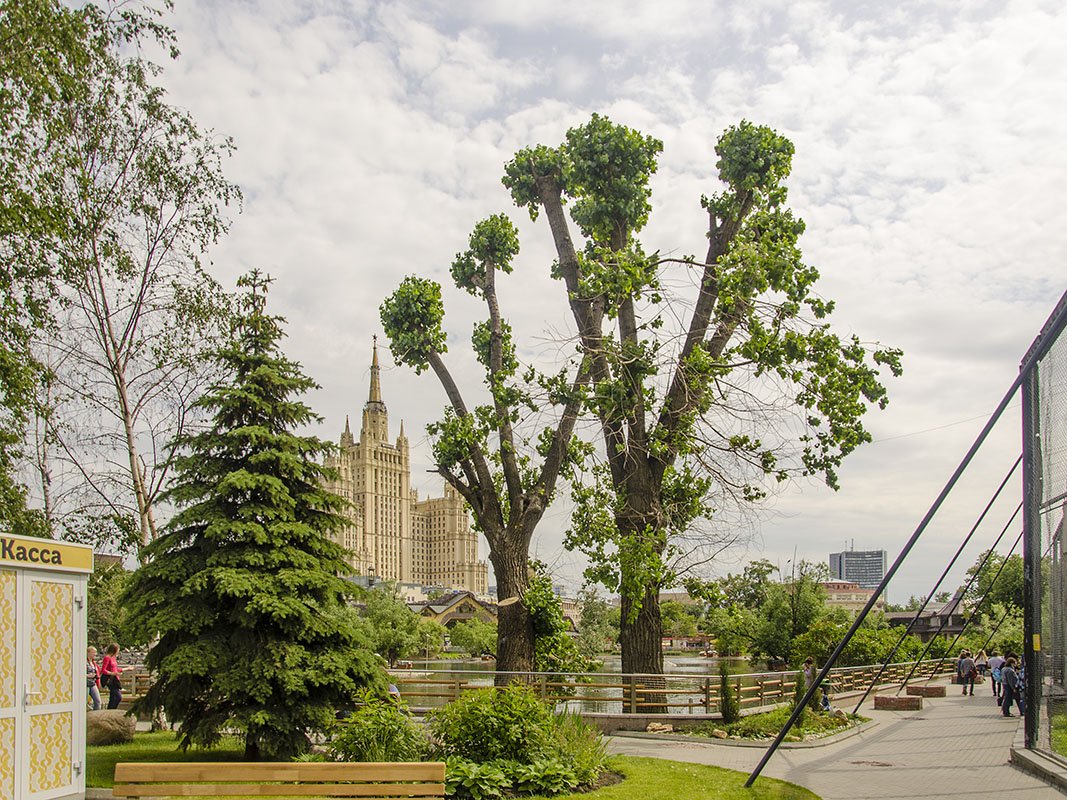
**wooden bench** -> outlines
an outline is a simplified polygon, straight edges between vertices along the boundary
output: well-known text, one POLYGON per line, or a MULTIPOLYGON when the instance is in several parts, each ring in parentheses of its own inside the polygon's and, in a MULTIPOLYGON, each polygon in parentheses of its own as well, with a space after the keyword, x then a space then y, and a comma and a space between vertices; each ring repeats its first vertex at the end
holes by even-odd
POLYGON ((441 762, 188 762, 184 763, 118 763, 115 767, 113 795, 117 797, 252 797, 439 798, 444 799, 445 764, 441 762))

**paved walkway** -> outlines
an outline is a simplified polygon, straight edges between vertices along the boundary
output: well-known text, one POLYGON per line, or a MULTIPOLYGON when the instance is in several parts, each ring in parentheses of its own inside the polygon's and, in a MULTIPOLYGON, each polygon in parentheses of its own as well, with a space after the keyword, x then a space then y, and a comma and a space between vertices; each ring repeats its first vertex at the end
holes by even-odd
MULTIPOLYGON (((985 691, 972 697, 961 697, 951 685, 948 698, 925 698, 925 708, 918 712, 873 711, 873 699, 862 713, 879 724, 849 739, 818 748, 793 749, 779 748, 760 774, 786 780, 807 787, 826 800, 892 799, 993 798, 1008 800, 1050 800, 1065 796, 1049 785, 1008 764, 1010 749, 1020 718, 1003 718, 985 685, 985 691)), ((609 740, 612 753, 715 765, 750 773, 765 752, 761 749, 723 745, 618 737, 609 740)))

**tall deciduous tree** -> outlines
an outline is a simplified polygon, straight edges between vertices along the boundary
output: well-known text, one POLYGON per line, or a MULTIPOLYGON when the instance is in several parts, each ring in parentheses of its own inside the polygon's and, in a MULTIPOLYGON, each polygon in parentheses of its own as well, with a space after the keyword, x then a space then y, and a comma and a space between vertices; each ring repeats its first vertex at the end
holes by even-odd
POLYGON ((336 707, 349 701, 356 690, 368 686, 383 689, 381 670, 362 637, 357 613, 344 603, 353 586, 338 575, 348 571, 343 550, 331 536, 346 523, 339 513, 345 501, 322 488, 326 471, 316 461, 330 446, 315 437, 295 435, 294 430, 319 419, 297 396, 317 386, 279 351, 282 319, 265 313, 267 281, 255 271, 238 283, 248 289, 231 341, 216 357, 228 377, 197 402, 214 416, 210 429, 182 440, 182 454, 176 461, 176 482, 168 497, 180 508, 161 536, 146 548, 147 563, 133 575, 125 595, 130 620, 148 637, 158 639, 147 655, 147 665, 159 677, 140 705, 147 709, 163 709, 179 726, 181 745, 212 745, 225 730, 238 729, 244 737, 246 758, 286 758, 308 751, 312 735, 331 725, 336 707))
POLYGON ((663 145, 657 140, 595 114, 587 124, 571 129, 559 146, 525 148, 506 166, 504 181, 517 205, 547 219, 557 255, 552 274, 564 282, 591 388, 585 407, 599 423, 605 464, 576 494, 579 510, 569 544, 588 553, 594 564, 593 577, 622 592, 622 671, 653 674, 663 671, 658 593, 677 582, 683 537, 727 503, 746 504, 764 495, 763 476, 820 475, 835 488, 840 459, 870 438, 861 421, 870 404, 885 406, 887 393, 879 380, 879 366, 899 373, 899 350, 866 348, 857 337, 840 338, 826 320, 834 305, 815 294, 818 271, 802 262, 798 239, 805 226, 785 205, 794 145, 771 129, 744 122, 725 131, 715 148, 721 191, 700 200, 708 215, 706 256, 675 259, 647 252, 637 238, 651 213, 649 181, 663 145), (576 244, 564 205, 582 238, 576 244), (677 287, 687 281, 693 288, 688 296, 677 287))
MULTIPOLYGON (((214 344, 228 311, 222 291, 200 264, 205 251, 227 227, 224 208, 239 199, 238 188, 224 179, 220 163, 233 145, 199 128, 189 115, 168 105, 163 91, 152 82, 160 69, 141 56, 139 46, 147 38, 174 50, 174 37, 151 4, 118 2, 103 8, 90 3, 72 10, 53 0, 11 0, 4 4, 0 42, 12 80, 4 80, 1 180, 8 200, 0 224, 5 270, 24 298, 23 308, 36 310, 56 324, 44 329, 29 319, 40 360, 47 364, 52 392, 42 414, 50 453, 79 473, 80 506, 134 518, 145 543, 156 535, 154 506, 165 482, 172 452, 166 444, 182 434, 189 422, 188 408, 206 383, 201 355, 214 344)), ((52 519, 51 463, 38 464, 48 517, 52 519)))
POLYGON ((512 271, 512 262, 519 251, 517 231, 505 215, 496 215, 478 223, 470 236, 468 250, 457 255, 450 270, 456 285, 486 302, 487 319, 475 326, 471 344, 484 370, 491 402, 471 408, 443 360, 446 348, 440 284, 424 278, 409 276, 381 306, 381 318, 394 359, 417 370, 433 369, 449 400, 442 420, 429 426, 437 472, 462 495, 471 508, 477 527, 487 538, 501 603, 498 618, 497 668, 500 680, 535 668, 535 629, 529 607, 522 599, 531 585, 528 558, 532 535, 555 494, 558 477, 574 463, 578 448, 571 435, 581 404, 580 388, 589 376, 584 364, 550 377, 529 370, 520 376, 511 329, 501 313, 496 286, 497 278, 512 271), (524 412, 537 410, 557 412, 555 422, 532 431, 518 424, 524 412))

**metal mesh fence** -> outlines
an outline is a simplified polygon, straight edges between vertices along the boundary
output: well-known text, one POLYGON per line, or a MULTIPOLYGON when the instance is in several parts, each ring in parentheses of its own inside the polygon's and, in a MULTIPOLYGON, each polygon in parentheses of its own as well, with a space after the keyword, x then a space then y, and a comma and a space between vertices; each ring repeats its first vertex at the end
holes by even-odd
MULTIPOLYGON (((1026 707, 1026 746, 1051 754, 1067 763, 1067 520, 1067 340, 1067 332, 1059 324, 1045 331, 1036 344, 1044 351, 1024 381, 1023 413, 1024 447, 1025 558, 1024 579, 1027 602, 1025 625, 1024 672, 1026 707)), ((1053 314, 1051 322, 1063 317, 1063 313, 1053 314)), ((1064 304, 1062 300, 1057 311, 1062 313, 1064 304)))

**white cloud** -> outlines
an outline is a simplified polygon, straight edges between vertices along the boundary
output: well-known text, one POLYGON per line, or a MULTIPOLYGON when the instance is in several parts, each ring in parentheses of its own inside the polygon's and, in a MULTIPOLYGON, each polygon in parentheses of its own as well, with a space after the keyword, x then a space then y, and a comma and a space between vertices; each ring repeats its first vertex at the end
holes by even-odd
MULTIPOLYGON (((1067 36, 1067 11, 1057 2, 1024 1, 947 10, 920 1, 894 5, 817 2, 623 3, 467 2, 435 7, 399 2, 231 2, 179 3, 175 22, 184 56, 163 73, 170 94, 203 124, 235 138, 239 149, 227 172, 246 192, 245 212, 212 257, 225 283, 253 265, 276 275, 275 309, 290 318, 289 350, 324 387, 311 398, 328 422, 320 433, 335 439, 347 414, 357 418, 365 397, 371 334, 378 332, 377 307, 404 275, 420 271, 446 283, 448 265, 478 218, 506 209, 520 227, 524 252, 500 291, 529 357, 552 358, 552 336, 570 329, 559 285, 545 277, 552 257, 546 229, 512 206, 499 180, 502 166, 519 146, 558 142, 567 128, 598 110, 665 141, 645 242, 657 249, 704 254, 706 222, 698 196, 715 191, 713 144, 722 129, 744 117, 780 129, 797 145, 790 200, 808 224, 804 254, 823 272, 822 294, 839 300, 835 321, 844 331, 905 348, 906 377, 891 383, 891 407, 870 420, 878 442, 852 455, 842 471, 841 493, 807 484, 776 499, 760 527, 764 552, 773 557, 822 559, 846 540, 898 550, 981 424, 943 426, 990 411, 1015 375, 1018 361, 1065 286, 1062 264, 1067 232, 1060 195, 1067 171, 1061 153, 1067 118, 1061 95, 1067 73, 1059 48, 1067 36)), ((382 379, 395 431, 401 418, 415 441, 444 404, 433 378, 391 368, 382 379)), ((472 298, 445 287, 452 363, 465 387, 480 387, 477 369, 464 344, 481 307, 472 298)), ((921 592, 960 530, 950 525, 930 535, 930 555, 909 568, 897 596, 921 592)), ((553 510, 535 544, 570 581, 578 578, 578 563, 559 549, 566 510, 553 510)), ((424 445, 412 480, 424 491, 437 491, 424 445)), ((1000 456, 1018 447, 1011 434, 996 440, 1000 456)), ((990 488, 975 482, 970 507, 990 488)))

